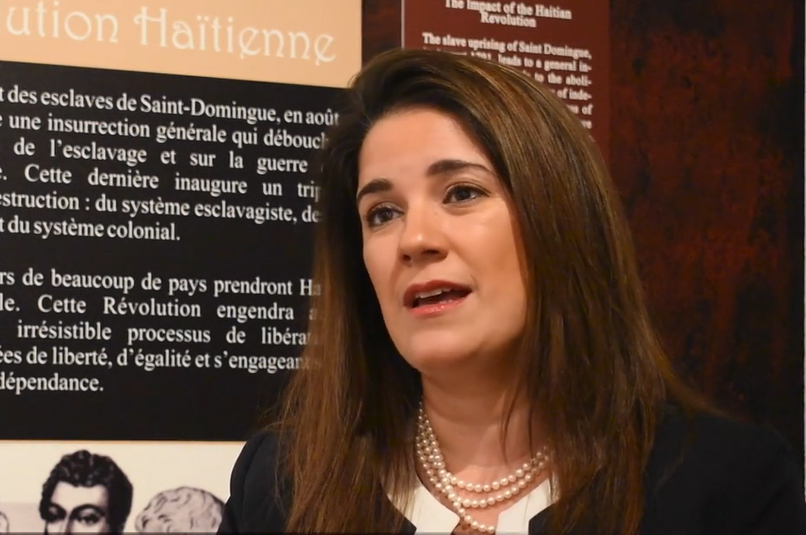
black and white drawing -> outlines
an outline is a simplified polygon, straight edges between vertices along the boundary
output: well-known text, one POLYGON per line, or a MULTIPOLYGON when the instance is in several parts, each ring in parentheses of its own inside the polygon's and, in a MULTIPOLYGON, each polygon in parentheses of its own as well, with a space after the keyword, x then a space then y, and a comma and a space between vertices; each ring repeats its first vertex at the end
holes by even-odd
POLYGON ((220 498, 228 496, 231 471, 244 442, 212 442, 203 444, 180 441, 149 442, 145 441, 74 441, 68 445, 60 441, 6 441, 0 448, 0 513, 0 533, 56 533, 101 532, 114 533, 215 532, 221 523, 224 504, 220 498))
POLYGON ((72 533, 77 532, 122 533, 132 507, 133 487, 127 476, 110 457, 94 454, 86 450, 79 450, 73 453, 65 455, 53 468, 43 486, 39 509, 40 518, 45 522, 44 533, 72 533))
POLYGON ((221 523, 224 505, 223 501, 211 493, 201 489, 189 487, 180 487, 161 492, 152 498, 146 507, 136 518, 135 527, 139 533, 160 533, 171 532, 194 533, 208 533, 215 532, 221 523))

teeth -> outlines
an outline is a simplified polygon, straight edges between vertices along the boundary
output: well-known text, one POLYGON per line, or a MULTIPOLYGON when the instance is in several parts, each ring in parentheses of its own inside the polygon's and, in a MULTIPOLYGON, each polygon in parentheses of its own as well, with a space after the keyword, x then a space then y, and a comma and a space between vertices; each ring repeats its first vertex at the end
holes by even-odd
POLYGON ((427 291, 422 291, 415 294, 413 299, 412 306, 415 307, 419 306, 420 302, 424 299, 438 296, 445 293, 449 293, 458 290, 453 287, 442 287, 427 291))
POLYGON ((446 288, 442 288, 426 292, 418 292, 415 297, 418 299, 426 298, 438 295, 445 292, 450 290, 446 288))

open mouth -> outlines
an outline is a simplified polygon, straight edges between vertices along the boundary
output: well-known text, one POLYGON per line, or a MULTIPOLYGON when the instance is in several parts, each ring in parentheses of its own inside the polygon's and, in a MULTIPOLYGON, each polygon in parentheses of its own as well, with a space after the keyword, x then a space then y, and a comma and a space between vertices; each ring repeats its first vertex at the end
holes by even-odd
POLYGON ((463 300, 470 292, 469 288, 454 286, 442 286, 429 289, 421 289, 417 291, 411 291, 407 293, 406 302, 406 306, 412 309, 424 309, 424 308, 450 304, 463 300))
POLYGON ((430 292, 418 294, 414 299, 412 304, 412 308, 417 308, 425 306, 452 302, 457 301, 465 297, 469 294, 469 290, 459 289, 441 289, 430 292))

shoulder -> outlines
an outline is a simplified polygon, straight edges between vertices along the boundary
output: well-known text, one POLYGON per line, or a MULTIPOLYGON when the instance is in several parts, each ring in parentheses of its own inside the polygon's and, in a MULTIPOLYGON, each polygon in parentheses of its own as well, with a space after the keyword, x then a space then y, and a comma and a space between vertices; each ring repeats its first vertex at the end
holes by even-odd
POLYGON ((652 456, 648 467, 647 510, 649 518, 658 517, 665 522, 680 522, 679 528, 696 525, 714 534, 729 533, 733 534, 754 533, 748 526, 755 525, 765 533, 796 533, 806 531, 806 510, 801 472, 793 451, 777 432, 755 425, 713 415, 703 414, 687 415, 677 409, 669 408, 658 430, 652 456), (678 519, 673 521, 666 515, 674 515, 678 519))
POLYGON ((781 459, 781 456, 792 455, 791 449, 780 435, 775 431, 756 425, 725 417, 702 413, 688 414, 674 407, 668 407, 658 428, 653 454, 654 460, 661 461, 682 457, 686 464, 696 464, 707 463, 712 468, 727 467, 739 462, 746 466, 756 465, 767 460, 781 459))
POLYGON ((282 531, 285 522, 284 509, 287 498, 277 470, 278 454, 278 439, 276 433, 263 431, 252 436, 244 445, 233 467, 230 479, 230 495, 225 505, 224 516, 218 533, 232 533, 282 531))

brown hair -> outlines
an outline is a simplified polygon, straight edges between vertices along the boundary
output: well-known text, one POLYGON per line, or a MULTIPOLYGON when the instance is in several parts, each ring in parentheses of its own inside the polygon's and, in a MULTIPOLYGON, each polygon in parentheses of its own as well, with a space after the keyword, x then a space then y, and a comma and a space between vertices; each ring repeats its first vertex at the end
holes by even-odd
POLYGON ((296 373, 284 395, 281 423, 284 456, 280 462, 294 489, 286 527, 290 531, 397 531, 402 517, 385 497, 387 491, 405 493, 415 476, 412 429, 421 392, 419 374, 398 353, 387 332, 373 288, 363 264, 361 229, 355 202, 359 152, 368 130, 387 113, 419 105, 447 112, 459 120, 487 154, 509 195, 521 236, 530 296, 521 357, 523 390, 547 435, 540 437, 554 453, 553 470, 561 495, 551 509, 550 532, 565 533, 573 527, 586 527, 594 533, 628 535, 636 534, 643 511, 643 476, 663 404, 670 399, 687 407, 693 399, 675 378, 648 318, 629 230, 614 187, 591 136, 572 112, 547 88, 515 70, 481 59, 431 51, 397 50, 377 56, 359 73, 346 93, 348 101, 318 158, 321 221, 316 230, 313 276, 321 291, 311 303, 317 314, 309 326, 310 342, 304 353, 307 368, 296 373))

